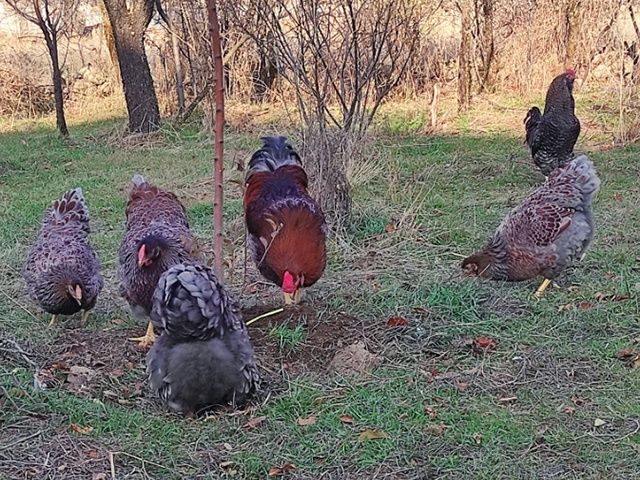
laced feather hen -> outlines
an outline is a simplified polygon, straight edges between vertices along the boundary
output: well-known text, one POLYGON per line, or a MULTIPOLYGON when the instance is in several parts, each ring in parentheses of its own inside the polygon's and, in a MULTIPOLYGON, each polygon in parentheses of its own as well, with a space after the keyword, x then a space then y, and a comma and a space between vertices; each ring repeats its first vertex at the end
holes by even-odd
POLYGON ((572 93, 575 76, 574 71, 570 69, 554 79, 548 89, 545 101, 544 113, 542 115, 538 107, 534 107, 529 110, 525 119, 526 143, 529 147, 533 161, 543 174, 547 175, 556 168, 566 165, 573 157, 573 150, 580 132, 580 123, 575 114, 575 103, 572 93))
POLYGON ((291 294, 295 302, 302 288, 311 286, 321 278, 326 264, 326 243, 327 227, 324 215, 319 205, 308 193, 308 177, 301 164, 301 159, 285 137, 263 137, 263 147, 252 155, 246 177, 246 186, 244 200, 245 217, 249 236, 249 246, 258 269, 265 278, 282 287, 286 297, 291 294))
POLYGON ((163 330, 161 337, 154 345, 147 356, 148 371, 152 387, 172 410, 188 414, 194 414, 206 408, 227 403, 242 405, 257 388, 260 378, 248 332, 241 318, 238 307, 224 287, 219 284, 211 269, 203 266, 179 264, 166 271, 162 276, 154 293, 151 317, 154 325, 163 330))
POLYGON ((533 192, 517 207, 507 215, 483 249, 464 260, 462 266, 467 272, 498 280, 521 281, 541 275, 548 279, 554 279, 583 254, 592 240, 594 229, 592 213, 592 200, 601 185, 593 165, 586 156, 581 155, 562 168, 555 170, 543 185, 533 192))
POLYGON ((94 307, 103 285, 99 260, 89 241, 89 213, 81 188, 68 191, 47 210, 42 221, 42 226, 35 242, 29 250, 23 270, 23 276, 29 289, 30 296, 46 311, 54 315, 70 315, 82 310, 87 312, 94 307))
POLYGON ((118 275, 121 283, 120 292, 130 305, 135 315, 141 318, 148 316, 151 310, 153 294, 162 273, 173 265, 187 261, 200 259, 196 242, 189 228, 185 209, 175 194, 161 189, 149 183, 140 175, 135 175, 132 180, 132 185, 126 209, 126 217, 125 234, 118 252, 118 275), (143 243, 147 248, 147 255, 152 256, 150 264, 141 267, 138 262, 138 256, 143 243))

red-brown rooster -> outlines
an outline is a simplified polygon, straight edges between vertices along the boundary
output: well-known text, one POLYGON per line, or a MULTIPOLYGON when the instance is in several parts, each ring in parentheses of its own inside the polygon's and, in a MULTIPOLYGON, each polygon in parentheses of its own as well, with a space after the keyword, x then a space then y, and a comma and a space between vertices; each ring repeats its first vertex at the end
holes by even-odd
POLYGON ((572 95, 575 72, 570 68, 564 73, 555 77, 548 89, 545 101, 544 114, 541 114, 539 107, 533 107, 529 110, 525 119, 526 143, 530 148, 532 159, 546 177, 556 168, 566 165, 573 158, 573 149, 580 133, 580 123, 575 114, 575 102, 572 95))
POLYGON ((462 267, 466 273, 496 280, 519 281, 542 275, 545 279, 535 295, 539 298, 550 283, 577 259, 583 255, 593 236, 592 199, 601 184, 593 165, 584 154, 565 166, 554 171, 543 185, 534 191, 518 206, 507 215, 484 248, 463 261, 462 267))
POLYGON ((287 304, 300 302, 301 289, 312 285, 319 280, 324 271, 326 263, 326 244, 327 227, 321 207, 308 193, 308 179, 300 158, 284 136, 263 138, 263 147, 252 155, 246 177, 246 186, 244 198, 245 217, 249 236, 249 244, 256 265, 263 276, 281 287, 287 304))
MULTIPOLYGON (((152 306, 153 293, 163 272, 174 265, 188 261, 200 261, 196 241, 189 228, 185 209, 174 193, 163 190, 149 183, 140 175, 134 175, 127 205, 125 234, 118 252, 118 275, 121 283, 120 292, 130 305, 133 313, 138 318, 144 318, 149 316, 152 306)), ((140 341, 140 347, 147 347, 155 341, 153 326, 149 321, 145 336, 131 340, 140 341)))

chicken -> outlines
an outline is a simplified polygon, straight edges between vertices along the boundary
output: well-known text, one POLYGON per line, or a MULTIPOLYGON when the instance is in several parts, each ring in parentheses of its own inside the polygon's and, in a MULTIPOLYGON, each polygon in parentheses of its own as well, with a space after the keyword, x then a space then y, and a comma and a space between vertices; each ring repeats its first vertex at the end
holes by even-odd
POLYGON ((246 186, 244 198, 245 219, 249 236, 249 246, 258 269, 265 278, 282 287, 286 304, 297 303, 301 300, 301 289, 312 285, 319 280, 325 270, 327 225, 321 207, 307 192, 308 178, 301 164, 301 160, 285 137, 263 137, 263 147, 252 155, 246 177, 246 186))
POLYGON ((601 185, 593 165, 586 156, 581 155, 565 166, 554 171, 543 185, 534 191, 518 206, 507 215, 483 249, 462 261, 462 268, 466 273, 496 280, 519 281, 542 275, 546 279, 535 294, 539 299, 550 282, 571 265, 576 258, 583 256, 593 236, 592 200, 601 185))
MULTIPOLYGON (((126 209, 126 219, 125 234, 118 252, 118 274, 120 281, 120 293, 128 302, 135 317, 140 318, 148 317, 151 310, 153 293, 160 277, 164 271, 176 264, 191 260, 200 261, 200 256, 195 239, 190 231, 184 207, 173 193, 165 191, 149 183, 140 175, 135 175, 132 180, 132 187, 126 209)), ((155 341, 153 326, 149 321, 146 334, 142 337, 130 339, 139 342, 140 347, 146 348, 155 341)))
POLYGON ((573 149, 580 133, 580 123, 575 114, 575 103, 572 94, 575 72, 571 69, 567 69, 565 73, 557 76, 550 85, 546 95, 544 111, 542 115, 538 107, 534 107, 529 110, 525 119, 526 138, 525 143, 529 146, 532 158, 535 164, 542 172, 546 176, 556 168, 566 165, 573 157, 573 149))
POLYGON ((85 325, 90 311, 95 305, 103 284, 103 279, 100 272, 100 262, 89 240, 89 213, 81 188, 68 191, 47 210, 44 216, 41 229, 35 242, 28 253, 23 270, 23 276, 28 287, 31 298, 47 312, 52 314, 50 326, 54 324, 58 315, 71 315, 82 310, 81 325, 85 325))
POLYGON ((235 406, 243 404, 256 390, 261 380, 247 328, 241 318, 238 307, 224 287, 219 284, 211 269, 200 265, 178 264, 167 270, 161 277, 153 297, 152 321, 163 333, 147 355, 147 370, 150 376, 151 387, 172 410, 188 415, 192 415, 213 406, 230 403, 235 406))

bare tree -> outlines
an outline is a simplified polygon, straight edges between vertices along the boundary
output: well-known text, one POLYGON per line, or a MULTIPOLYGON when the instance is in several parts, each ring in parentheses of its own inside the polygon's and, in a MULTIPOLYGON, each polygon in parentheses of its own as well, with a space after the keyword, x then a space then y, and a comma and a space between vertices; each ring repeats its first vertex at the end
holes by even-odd
POLYGON ((214 163, 214 264, 215 273, 219 281, 223 282, 224 271, 223 266, 223 153, 224 111, 224 86, 223 61, 217 5, 217 0, 207 0, 208 21, 214 68, 214 84, 216 109, 214 126, 215 136, 214 163))
POLYGON ((134 132, 147 133, 157 130, 160 124, 160 113, 154 85, 145 51, 144 43, 145 33, 155 10, 156 0, 103 0, 111 24, 117 55, 129 119, 129 131, 134 132))
POLYGON ((312 183, 311 190, 319 200, 332 223, 337 226, 344 225, 349 216, 351 201, 350 190, 346 175, 348 163, 352 161, 383 100, 399 83, 408 65, 419 35, 420 8, 416 2, 409 0, 251 0, 233 4, 237 25, 243 25, 264 54, 276 63, 277 72, 289 85, 295 94, 295 102, 303 124, 304 155, 312 183))
POLYGON ((79 0, 34 0, 30 2, 26 0, 5 0, 8 5, 19 15, 37 26, 42 32, 47 48, 51 62, 53 87, 54 92, 57 130, 62 137, 68 137, 69 133, 65 118, 64 109, 63 81, 58 49, 60 36, 68 32, 72 27, 79 0))
POLYGON ((464 112, 469 108, 471 101, 471 85, 472 81, 471 74, 472 47, 471 42, 472 10, 470 0, 461 0, 457 5, 460 11, 462 20, 461 23, 460 44, 458 56, 458 112, 464 112))

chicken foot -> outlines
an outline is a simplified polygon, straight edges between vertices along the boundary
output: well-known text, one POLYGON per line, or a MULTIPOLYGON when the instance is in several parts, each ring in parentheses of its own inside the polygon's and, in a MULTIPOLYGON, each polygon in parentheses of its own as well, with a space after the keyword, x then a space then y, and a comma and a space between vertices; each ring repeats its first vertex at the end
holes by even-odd
POLYGON ((149 321, 145 335, 141 337, 129 338, 130 341, 134 341, 139 342, 138 345, 141 348, 147 348, 151 346, 155 342, 156 338, 154 331, 153 324, 149 321))
POLYGON ((83 327, 85 326, 89 315, 90 310, 83 310, 81 316, 80 322, 80 326, 83 327))
POLYGON ((541 298, 544 292, 550 284, 552 280, 547 278, 546 277, 540 286, 536 291, 533 296, 539 299, 541 298))

